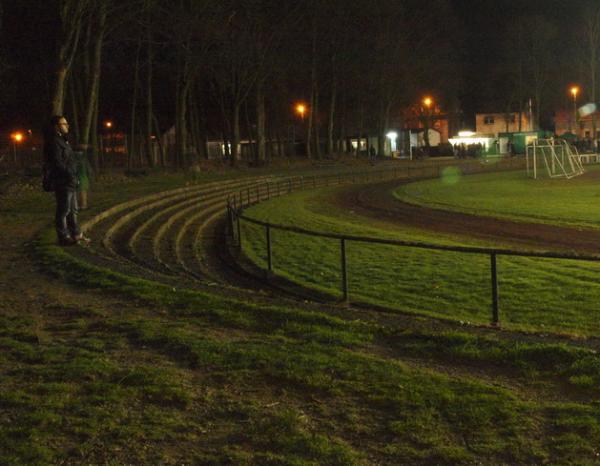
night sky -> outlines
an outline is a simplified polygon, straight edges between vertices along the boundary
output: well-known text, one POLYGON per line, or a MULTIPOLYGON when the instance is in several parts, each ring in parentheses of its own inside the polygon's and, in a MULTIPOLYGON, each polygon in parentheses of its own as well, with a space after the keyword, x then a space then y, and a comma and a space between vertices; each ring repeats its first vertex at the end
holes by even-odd
MULTIPOLYGON (((464 33, 466 41, 464 55, 464 88, 460 98, 465 116, 476 112, 495 110, 486 102, 488 76, 495 72, 496 60, 501 53, 501 40, 506 26, 518 16, 539 14, 554 22, 558 28, 566 30, 560 41, 566 46, 571 45, 574 39, 572 33, 581 22, 583 6, 593 2, 586 0, 452 0, 457 15, 464 26, 464 33)), ((566 70, 565 83, 573 79, 566 70)))
MULTIPOLYGON (((477 111, 491 111, 490 97, 495 91, 491 86, 489 76, 495 72, 496 58, 501 50, 501 38, 507 25, 520 15, 540 14, 553 21, 564 36, 560 40, 566 46, 571 45, 575 39, 572 33, 581 23, 583 6, 598 0, 450 0, 455 9, 462 30, 456 32, 465 38, 465 49, 456 52, 455 59, 462 62, 463 84, 460 94, 460 101, 466 122, 477 111)), ((13 68, 12 79, 4 80, 3 85, 6 98, 1 103, 4 110, 0 116, 0 125, 5 127, 11 124, 24 125, 35 125, 47 104, 44 99, 48 92, 49 80, 46 71, 51 65, 51 43, 45 29, 50 28, 42 14, 32 18, 28 4, 36 3, 32 0, 20 0, 6 5, 3 23, 3 41, 5 49, 13 68)), ((576 78, 568 70, 557 70, 564 78, 564 85, 576 78)), ((106 106, 106 95, 102 104, 106 106)))

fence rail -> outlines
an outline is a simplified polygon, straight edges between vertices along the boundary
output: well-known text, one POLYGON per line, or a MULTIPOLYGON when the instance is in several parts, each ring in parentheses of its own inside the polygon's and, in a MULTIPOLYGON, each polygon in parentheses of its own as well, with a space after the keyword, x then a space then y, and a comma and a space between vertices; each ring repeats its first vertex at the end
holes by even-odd
MULTIPOLYGON (((497 256, 510 256, 594 262, 600 262, 600 256, 569 253, 560 253, 549 251, 526 251, 509 249, 443 245, 430 243, 376 238, 364 236, 348 235, 316 231, 293 226, 278 224, 255 219, 243 214, 245 208, 261 201, 302 189, 331 186, 344 184, 391 180, 412 180, 422 178, 435 178, 441 175, 445 166, 456 166, 456 162, 428 165, 397 167, 358 173, 354 172, 340 173, 321 176, 293 177, 260 184, 230 196, 228 200, 228 233, 240 250, 242 246, 242 221, 265 228, 267 265, 266 274, 267 278, 274 273, 272 246, 272 231, 277 230, 315 237, 337 240, 340 242, 340 290, 344 302, 350 303, 350 292, 348 282, 348 261, 346 249, 349 242, 376 244, 471 254, 488 255, 490 260, 491 308, 491 325, 500 326, 499 294, 497 256)), ((524 160, 507 159, 495 165, 482 165, 478 163, 464 163, 460 165, 464 174, 468 174, 524 168, 524 160)))

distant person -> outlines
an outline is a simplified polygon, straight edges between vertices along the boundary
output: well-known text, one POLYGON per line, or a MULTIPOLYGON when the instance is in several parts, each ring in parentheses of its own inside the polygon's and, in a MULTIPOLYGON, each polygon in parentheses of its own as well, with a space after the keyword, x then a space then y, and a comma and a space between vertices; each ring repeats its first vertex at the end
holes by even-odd
POLYGON ((65 117, 61 115, 51 117, 45 136, 44 145, 44 157, 49 166, 56 200, 55 227, 59 244, 65 246, 90 241, 82 233, 77 222, 78 207, 76 190, 78 185, 77 172, 77 161, 67 138, 69 126, 65 117))
POLYGON ((377 155, 377 153, 374 147, 371 145, 369 148, 369 159, 371 162, 372 164, 375 160, 377 155))

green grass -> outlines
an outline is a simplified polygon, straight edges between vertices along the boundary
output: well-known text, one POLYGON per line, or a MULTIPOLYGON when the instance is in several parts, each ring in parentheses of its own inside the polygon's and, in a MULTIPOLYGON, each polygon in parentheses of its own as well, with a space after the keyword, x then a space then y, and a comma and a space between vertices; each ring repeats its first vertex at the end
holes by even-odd
POLYGON ((535 180, 527 177, 525 171, 483 174, 474 176, 460 176, 457 171, 449 172, 449 176, 443 176, 439 179, 412 183, 400 186, 393 192, 396 198, 415 204, 440 207, 445 209, 524 221, 592 228, 598 228, 600 224, 600 210, 597 205, 600 200, 600 185, 597 178, 599 167, 586 167, 587 173, 582 176, 568 180, 543 178, 535 180))
MULTIPOLYGON (((490 261, 489 256, 350 242, 347 246, 350 294, 352 299, 408 312, 474 323, 487 323, 491 321, 490 261)), ((595 263, 499 256, 498 260, 501 318, 503 325, 512 328, 570 333, 574 335, 597 335, 600 330, 600 286, 597 281, 600 265, 595 263)), ((246 211, 249 216, 285 225, 294 225, 317 231, 442 244, 487 246, 494 247, 498 245, 377 222, 365 223, 365 219, 348 212, 342 212, 328 201, 334 189, 326 189, 315 192, 303 192, 259 204, 246 211)), ((303 285, 337 296, 341 293, 339 241, 273 230, 272 235, 273 260, 276 273, 303 285)), ((243 221, 244 252, 261 267, 266 267, 266 250, 264 229, 243 221)))
POLYGON ((291 306, 254 304, 208 293, 179 289, 123 275, 84 262, 54 244, 53 232, 45 230, 31 248, 40 265, 54 276, 56 286, 71 285, 87 296, 92 288, 135 304, 125 310, 82 303, 72 308, 54 304, 42 319, 36 309, 25 315, 0 314, 0 456, 1 464, 105 463, 110 464, 240 464, 280 465, 421 464, 593 464, 600 444, 599 405, 600 357, 593 351, 558 343, 523 343, 501 333, 485 336, 450 329, 440 324, 411 329, 364 320, 350 314, 347 319, 291 306))

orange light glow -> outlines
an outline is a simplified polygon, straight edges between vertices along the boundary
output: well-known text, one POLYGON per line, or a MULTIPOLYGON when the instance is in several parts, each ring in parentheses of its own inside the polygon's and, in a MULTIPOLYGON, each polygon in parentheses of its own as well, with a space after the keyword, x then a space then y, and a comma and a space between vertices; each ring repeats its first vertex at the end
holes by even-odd
POLYGON ((306 106, 303 104, 297 104, 295 108, 297 113, 298 113, 303 119, 306 112, 306 106))
POLYGON ((433 99, 429 97, 425 97, 423 100, 423 104, 428 108, 431 107, 432 103, 433 103, 433 99))
POLYGON ((570 91, 574 98, 576 98, 579 92, 580 88, 576 86, 572 86, 574 87, 571 87, 570 91))
POLYGON ((105 123, 105 127, 109 129, 112 128, 113 124, 112 121, 106 121, 105 123))
POLYGON ((11 134, 11 138, 16 142, 20 142, 22 141, 24 137, 22 133, 18 132, 11 134))

